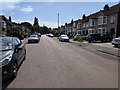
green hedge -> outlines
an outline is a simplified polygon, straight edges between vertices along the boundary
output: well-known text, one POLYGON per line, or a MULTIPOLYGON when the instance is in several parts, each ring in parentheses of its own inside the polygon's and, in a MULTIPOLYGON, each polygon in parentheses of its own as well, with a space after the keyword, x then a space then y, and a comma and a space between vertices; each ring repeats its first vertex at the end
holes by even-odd
POLYGON ((78 37, 76 38, 75 38, 72 40, 82 42, 87 41, 83 39, 85 38, 78 37))

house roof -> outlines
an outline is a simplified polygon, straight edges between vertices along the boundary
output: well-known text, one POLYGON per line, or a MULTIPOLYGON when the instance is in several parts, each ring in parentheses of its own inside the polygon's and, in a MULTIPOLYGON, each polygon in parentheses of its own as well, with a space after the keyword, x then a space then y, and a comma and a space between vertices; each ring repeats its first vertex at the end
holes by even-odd
POLYGON ((97 19, 98 17, 101 12, 105 15, 110 15, 114 14, 118 12, 119 9, 120 11, 120 4, 116 4, 118 5, 115 5, 111 7, 110 6, 108 10, 101 10, 95 13, 91 14, 89 16, 85 16, 87 17, 81 21, 84 23, 85 22, 88 22, 90 18, 93 19, 97 19))
POLYGON ((111 15, 117 13, 120 8, 120 3, 118 4, 111 7, 110 6, 108 10, 103 10, 100 12, 102 12, 106 15, 111 15))
POLYGON ((1 16, 3 20, 6 21, 7 24, 12 25, 12 21, 11 23, 4 15, 0 15, 0 18, 1 16))

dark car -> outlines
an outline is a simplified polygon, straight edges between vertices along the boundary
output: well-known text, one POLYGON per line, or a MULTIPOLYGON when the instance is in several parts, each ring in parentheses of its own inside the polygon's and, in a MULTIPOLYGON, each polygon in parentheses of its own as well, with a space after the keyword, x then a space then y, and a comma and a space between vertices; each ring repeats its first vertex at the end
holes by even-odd
POLYGON ((25 60, 26 56, 26 52, 25 45, 21 43, 23 42, 19 41, 21 40, 15 37, 0 37, 0 43, 2 47, 0 47, 0 57, 1 55, 0 62, 0 68, 2 68, 2 77, 3 81, 8 79, 12 77, 16 77, 17 75, 18 69, 24 60, 25 60))
POLYGON ((99 41, 103 42, 107 42, 112 41, 112 37, 110 35, 106 34, 100 35, 102 34, 96 33, 92 34, 91 34, 87 36, 87 40, 89 43, 99 41))

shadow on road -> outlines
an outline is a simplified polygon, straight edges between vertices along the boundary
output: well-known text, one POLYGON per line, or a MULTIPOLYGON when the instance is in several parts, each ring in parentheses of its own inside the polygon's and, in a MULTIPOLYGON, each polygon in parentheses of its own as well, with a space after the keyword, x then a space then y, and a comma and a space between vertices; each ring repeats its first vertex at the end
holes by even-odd
POLYGON ((9 85, 9 84, 16 78, 12 77, 11 78, 7 80, 2 82, 2 90, 5 90, 9 85))
MULTIPOLYGON (((10 79, 3 81, 2 82, 2 90, 5 90, 12 82, 12 80, 13 82, 16 77, 11 77, 10 79)), ((23 61, 18 68, 18 70, 19 70, 24 61, 23 61)))

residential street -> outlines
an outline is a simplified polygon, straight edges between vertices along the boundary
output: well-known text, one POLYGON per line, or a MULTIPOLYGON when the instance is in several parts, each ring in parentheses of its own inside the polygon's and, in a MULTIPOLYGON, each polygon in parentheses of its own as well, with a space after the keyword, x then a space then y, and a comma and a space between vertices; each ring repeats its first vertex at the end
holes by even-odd
POLYGON ((27 53, 27 57, 25 61, 23 63, 19 70, 18 75, 10 84, 8 87, 9 88, 118 88, 118 64, 117 57, 100 52, 94 51, 96 52, 92 52, 79 46, 75 45, 71 43, 64 42, 60 42, 55 38, 51 38, 44 35, 42 35, 40 42, 37 44, 26 44, 27 53))

